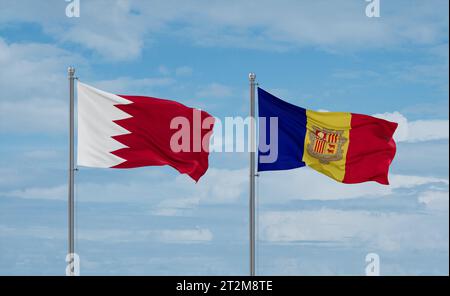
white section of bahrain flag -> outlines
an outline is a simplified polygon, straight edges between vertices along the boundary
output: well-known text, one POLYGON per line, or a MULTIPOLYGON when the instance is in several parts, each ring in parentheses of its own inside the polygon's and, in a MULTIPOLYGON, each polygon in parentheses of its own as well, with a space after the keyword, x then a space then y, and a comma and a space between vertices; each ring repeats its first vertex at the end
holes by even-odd
POLYGON ((113 139, 112 136, 127 134, 130 132, 112 121, 132 117, 115 106, 119 104, 131 104, 132 102, 121 97, 95 88, 79 82, 77 83, 78 99, 78 135, 77 164, 80 166, 106 168, 110 168, 126 161, 125 160, 109 152, 128 147, 113 139))

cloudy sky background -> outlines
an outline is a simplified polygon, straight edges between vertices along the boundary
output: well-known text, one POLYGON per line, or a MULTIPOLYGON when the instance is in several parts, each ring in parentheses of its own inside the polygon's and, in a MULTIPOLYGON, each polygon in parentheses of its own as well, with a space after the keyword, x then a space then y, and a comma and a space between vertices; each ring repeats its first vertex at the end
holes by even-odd
MULTIPOLYGON (((295 275, 364 274, 366 253, 376 252, 381 258, 381 274, 394 275, 449 274, 449 115, 448 0, 381 1, 381 18, 367 18, 365 13, 366 2, 362 0, 342 1, 161 1, 81 0, 81 18, 66 18, 66 1, 0 0, 0 216, 0 274, 64 274, 67 243, 67 201, 68 97, 67 66, 74 65, 80 80, 112 93, 146 95, 174 99, 191 106, 199 107, 218 117, 248 115, 248 72, 255 71, 260 86, 290 102, 307 108, 370 114, 400 122, 396 136, 398 151, 391 170, 391 187, 374 184, 342 185, 307 168, 281 172, 264 172, 258 179, 258 218, 257 273, 271 275, 286 274, 295 275)), ((210 169, 198 184, 168 167, 152 167, 130 170, 80 169, 76 177, 76 249, 81 258, 81 274, 115 274, 175 275, 180 274, 248 274, 248 156, 244 153, 215 153, 210 156, 210 169)))

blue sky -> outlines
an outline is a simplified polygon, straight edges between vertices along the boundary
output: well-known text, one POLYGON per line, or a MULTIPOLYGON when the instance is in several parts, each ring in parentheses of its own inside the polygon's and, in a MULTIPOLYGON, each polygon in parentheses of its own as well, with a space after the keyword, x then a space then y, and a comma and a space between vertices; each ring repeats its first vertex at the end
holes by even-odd
MULTIPOLYGON (((64 0, 35 1, 0 0, 0 221, 0 274, 43 274, 64 275, 67 232, 67 191, 68 107, 67 66, 74 65, 80 80, 112 93, 146 95, 174 99, 191 106, 199 107, 216 116, 246 116, 248 112, 248 72, 254 71, 261 87, 290 102, 306 108, 370 114, 400 122, 396 137, 398 151, 391 170, 391 187, 375 184, 341 185, 307 168, 281 172, 266 172, 258 180, 258 227, 257 274, 323 275, 338 274, 364 275, 366 254, 376 252, 381 258, 381 274, 394 275, 449 274, 449 170, 448 1, 381 1, 381 18, 367 18, 365 13, 366 2, 362 0, 338 1, 157 1, 81 0, 80 18, 66 18, 64 0)), ((80 169, 76 177, 76 249, 81 258, 81 273, 86 275, 113 274, 178 275, 180 274, 248 274, 248 156, 244 153, 212 153, 210 157, 210 169, 198 185, 169 167, 150 167, 131 170, 80 169)))

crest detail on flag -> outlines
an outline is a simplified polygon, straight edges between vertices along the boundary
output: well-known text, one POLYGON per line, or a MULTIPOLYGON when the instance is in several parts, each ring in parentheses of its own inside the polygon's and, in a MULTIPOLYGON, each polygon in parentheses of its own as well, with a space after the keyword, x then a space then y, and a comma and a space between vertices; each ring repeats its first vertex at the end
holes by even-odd
POLYGON ((307 146, 307 150, 309 154, 315 158, 319 159, 320 163, 327 164, 333 161, 340 161, 343 157, 343 152, 342 148, 344 143, 348 140, 343 136, 344 132, 343 130, 334 130, 313 126, 312 129, 307 131, 309 139, 309 142, 307 146))

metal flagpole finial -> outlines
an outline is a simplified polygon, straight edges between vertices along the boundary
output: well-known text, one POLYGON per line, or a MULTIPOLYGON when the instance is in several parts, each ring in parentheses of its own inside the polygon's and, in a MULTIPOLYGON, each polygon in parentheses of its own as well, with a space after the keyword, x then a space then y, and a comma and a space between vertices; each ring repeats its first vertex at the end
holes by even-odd
POLYGON ((75 68, 71 66, 69 66, 68 69, 68 73, 69 77, 73 77, 75 72, 75 68))
POLYGON ((252 72, 248 75, 250 81, 255 81, 256 77, 256 74, 252 72))

